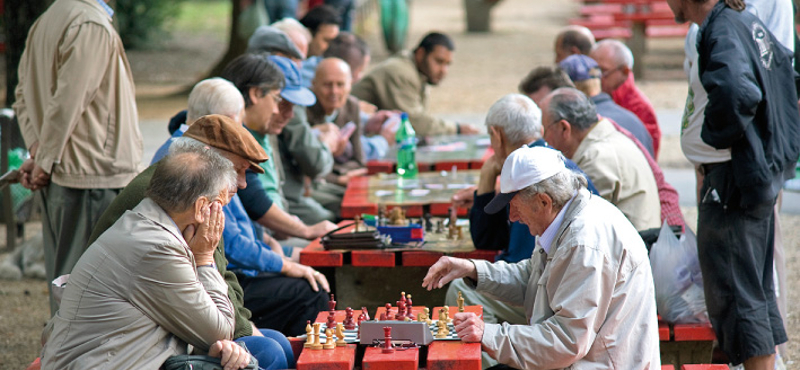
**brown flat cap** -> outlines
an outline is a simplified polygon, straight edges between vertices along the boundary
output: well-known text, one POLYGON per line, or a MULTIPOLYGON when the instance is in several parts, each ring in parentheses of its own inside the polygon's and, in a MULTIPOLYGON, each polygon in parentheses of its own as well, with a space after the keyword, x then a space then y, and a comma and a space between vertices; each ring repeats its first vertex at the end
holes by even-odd
POLYGON ((243 125, 236 123, 233 119, 222 115, 213 114, 201 117, 192 123, 183 136, 195 139, 208 145, 215 148, 227 151, 240 156, 249 161, 251 165, 251 169, 259 173, 265 173, 264 169, 258 164, 269 159, 265 151, 243 125))

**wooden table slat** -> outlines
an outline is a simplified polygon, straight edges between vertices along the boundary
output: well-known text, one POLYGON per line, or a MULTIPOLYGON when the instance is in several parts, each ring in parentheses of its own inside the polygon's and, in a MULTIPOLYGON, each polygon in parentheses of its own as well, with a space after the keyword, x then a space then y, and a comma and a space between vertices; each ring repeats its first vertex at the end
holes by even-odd
POLYGON ((349 344, 343 347, 337 347, 332 350, 312 350, 307 348, 303 350, 298 359, 297 364, 297 370, 352 370, 354 366, 355 360, 356 344, 349 344))
POLYGON ((481 370, 481 343, 465 343, 458 341, 435 341, 428 346, 427 364, 426 365, 428 370, 449 370, 453 369, 468 370, 481 370))
POLYGON ((417 370, 419 366, 419 348, 408 348, 401 350, 396 350, 392 353, 382 354, 382 348, 372 347, 368 347, 365 351, 362 363, 362 370, 417 370))

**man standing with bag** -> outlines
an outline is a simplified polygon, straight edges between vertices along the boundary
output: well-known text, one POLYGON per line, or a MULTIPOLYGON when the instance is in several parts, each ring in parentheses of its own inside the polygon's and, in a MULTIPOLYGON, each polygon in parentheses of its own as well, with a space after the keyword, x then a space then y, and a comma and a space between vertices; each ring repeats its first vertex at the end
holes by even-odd
POLYGON ((775 360, 775 346, 788 340, 777 306, 773 281, 774 216, 773 209, 777 195, 785 179, 793 177, 793 165, 800 154, 800 121, 791 60, 787 51, 755 16, 743 11, 745 7, 743 0, 667 0, 678 23, 689 21, 702 25, 698 32, 698 66, 700 81, 708 95, 701 135, 702 141, 718 150, 730 150, 730 160, 700 165, 701 172, 705 175, 700 193, 698 224, 698 256, 704 278, 706 301, 710 318, 720 345, 733 364, 744 363, 745 369, 773 369, 775 360))

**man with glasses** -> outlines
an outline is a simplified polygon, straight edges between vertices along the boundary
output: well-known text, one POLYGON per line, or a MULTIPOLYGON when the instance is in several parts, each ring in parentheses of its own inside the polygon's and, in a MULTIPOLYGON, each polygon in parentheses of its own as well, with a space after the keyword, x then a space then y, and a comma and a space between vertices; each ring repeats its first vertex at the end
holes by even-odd
POLYGON ((633 55, 629 48, 621 42, 616 40, 604 40, 599 42, 589 55, 595 60, 601 69, 601 83, 603 92, 608 93, 617 104, 635 114, 642 122, 652 138, 654 158, 657 159, 660 144, 661 132, 654 109, 648 98, 636 87, 632 70, 634 62, 633 55))

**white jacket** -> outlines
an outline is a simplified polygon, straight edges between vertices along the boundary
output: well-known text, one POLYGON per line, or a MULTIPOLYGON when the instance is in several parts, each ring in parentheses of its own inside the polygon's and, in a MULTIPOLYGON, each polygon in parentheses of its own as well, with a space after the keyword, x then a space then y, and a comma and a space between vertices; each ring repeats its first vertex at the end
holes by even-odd
POLYGON ((582 188, 567 210, 548 255, 538 244, 531 258, 517 263, 474 261, 478 274, 477 290, 501 300, 524 306, 529 325, 486 324, 482 341, 483 350, 501 363, 522 369, 660 369, 659 338, 653 280, 646 248, 634 227, 614 205, 582 188))

